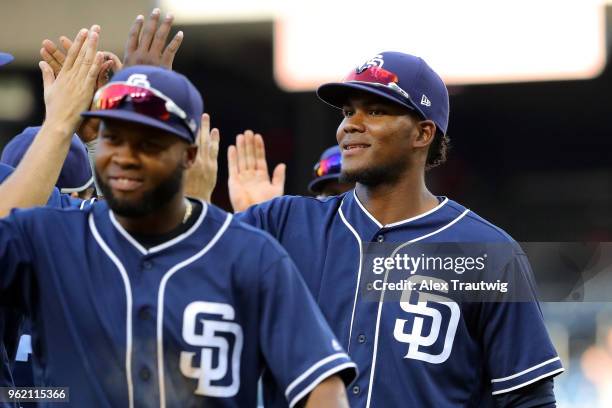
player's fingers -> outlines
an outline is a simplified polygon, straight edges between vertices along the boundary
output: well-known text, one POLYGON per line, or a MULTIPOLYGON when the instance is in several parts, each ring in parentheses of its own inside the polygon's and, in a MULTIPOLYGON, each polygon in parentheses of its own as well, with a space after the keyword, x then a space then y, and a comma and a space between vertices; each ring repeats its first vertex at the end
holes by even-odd
POLYGON ((154 35, 151 45, 150 50, 156 54, 154 55, 161 55, 166 43, 172 24, 174 18, 172 14, 167 14, 163 20, 161 24, 157 29, 154 35))
POLYGON ((237 150, 235 146, 231 145, 230 147, 229 145, 227 152, 228 168, 228 172, 229 178, 235 178, 238 174, 239 171, 238 164, 237 150))
POLYGON ((184 36, 183 32, 179 30, 176 34, 165 49, 164 49, 161 60, 162 66, 171 70, 174 59, 179 48, 182 43, 184 36))
POLYGON ((245 153, 246 165, 247 169, 252 170, 256 170, 255 151, 255 146, 254 139, 255 139, 253 131, 249 130, 244 132, 245 140, 245 153))
POLYGON ((102 52, 96 52, 92 59, 92 61, 87 72, 87 80, 93 89, 97 81, 104 63, 104 56, 102 52))
POLYGON ((209 161, 213 164, 217 163, 219 147, 220 139, 220 132, 217 128, 213 128, 210 133, 209 141, 208 156, 209 161))
POLYGON ((48 63, 53 70, 55 75, 57 75, 61 69, 61 65, 58 62, 45 48, 41 48, 40 50, 40 54, 44 61, 48 63))
POLYGON ((41 70, 44 88, 47 88, 52 85, 55 79, 55 74, 54 76, 53 70, 49 64, 44 61, 40 61, 39 63, 39 67, 41 70))
POLYGON ((243 172, 247 170, 246 163, 246 156, 245 137, 242 133, 236 136, 236 149, 237 157, 238 161, 237 162, 238 166, 237 167, 238 171, 243 172))
POLYGON ((284 186, 286 174, 286 165, 282 163, 275 167, 272 178, 272 184, 283 189, 280 191, 284 191, 284 186))
POLYGON ((111 66, 114 71, 116 72, 122 69, 122 63, 118 56, 112 52, 104 51, 105 60, 110 61, 112 62, 111 66))
POLYGON ((71 69, 74 64, 77 57, 87 37, 88 31, 87 29, 81 29, 77 35, 69 48, 67 52, 66 59, 63 65, 63 69, 67 70, 71 69))
POLYGON ((144 15, 138 15, 134 21, 130 29, 128 34, 128 38, 126 42, 124 53, 124 59, 138 48, 139 38, 141 32, 144 21, 144 15))
POLYGON ((46 39, 42 43, 44 48, 53 58, 60 66, 64 63, 65 59, 65 53, 61 50, 59 48, 53 41, 46 39))
POLYGON ((96 89, 98 89, 106 84, 110 79, 110 73, 115 63, 111 60, 106 60, 103 52, 102 51, 103 57, 103 62, 100 69, 97 80, 96 89))
POLYGON ((147 22, 145 22, 142 34, 138 46, 139 49, 146 51, 148 51, 150 48, 154 34, 156 30, 160 15, 160 8, 154 8, 147 22))
POLYGON ((59 44, 63 49, 59 51, 62 51, 65 56, 67 52, 72 45, 73 41, 71 40, 65 36, 60 36, 59 39, 59 44))
MULTIPOLYGON (((90 69, 95 60, 98 56, 97 48, 99 39, 99 26, 94 25, 91 29, 86 43, 84 47, 85 52, 82 48, 80 55, 77 59, 77 63, 81 63, 84 72, 90 73, 90 69), (94 29, 98 26, 98 30, 94 29)), ((98 71, 99 73, 99 66, 98 71)), ((97 72, 96 77, 97 79, 97 72)))
POLYGON ((201 118, 201 124, 200 131, 197 138, 196 142, 200 149, 200 154, 202 157, 205 155, 204 150, 206 150, 208 146, 210 130, 210 117, 208 114, 204 113, 201 118))
POLYGON ((255 134, 255 163, 257 170, 261 170, 268 174, 268 168, 266 159, 265 154, 265 145, 261 134, 255 134))

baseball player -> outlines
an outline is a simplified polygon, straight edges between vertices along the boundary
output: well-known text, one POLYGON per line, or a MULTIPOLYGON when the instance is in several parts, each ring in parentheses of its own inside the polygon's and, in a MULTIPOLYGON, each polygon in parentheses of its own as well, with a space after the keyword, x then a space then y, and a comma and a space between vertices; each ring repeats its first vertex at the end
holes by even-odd
POLYGON ((256 406, 257 379, 265 367, 267 387, 282 390, 286 406, 347 407, 344 385, 355 376, 355 366, 339 345, 286 252, 266 234, 234 220, 232 216, 204 202, 184 197, 182 177, 197 155, 196 137, 203 108, 201 95, 184 76, 158 67, 134 66, 121 70, 94 96, 94 110, 83 115, 102 119, 95 169, 97 179, 106 200, 83 210, 61 210, 46 208, 16 211, 0 222, 0 301, 9 306, 21 306, 31 318, 35 373, 40 384, 70 387, 70 403, 74 406, 256 406))
MULTIPOLYGON (((71 141, 69 150, 60 173, 56 186, 62 193, 69 194, 75 198, 89 199, 93 194, 93 178, 86 149, 78 135, 74 134, 71 141)), ((1 162, 13 167, 17 167, 28 148, 40 130, 40 126, 28 127, 21 133, 16 136, 4 147, 0 161, 1 162)))
MULTIPOLYGON (((401 301, 387 301, 385 288, 380 292, 378 302, 365 301, 360 281, 365 278, 366 249, 378 243, 387 243, 398 248, 408 243, 504 243, 514 251, 506 266, 517 272, 515 278, 519 284, 532 289, 532 273, 526 256, 508 234, 458 203, 429 191, 424 180, 425 170, 443 162, 446 156, 449 103, 447 90, 442 80, 421 58, 398 52, 383 52, 351 71, 342 82, 325 84, 318 89, 319 99, 342 111, 344 118, 337 129, 337 140, 342 152, 342 180, 356 183, 355 189, 345 194, 321 200, 305 197, 283 196, 247 209, 237 204, 249 202, 249 189, 264 190, 271 180, 250 179, 257 171, 267 173, 262 139, 251 134, 240 135, 228 151, 230 196, 238 219, 269 232, 277 238, 293 259, 335 333, 359 367, 360 375, 349 390, 349 401, 353 407, 539 407, 555 407, 552 378, 564 370, 547 334, 535 292, 529 288, 529 302, 455 302, 439 292, 432 295, 422 292, 401 301)), ((280 395, 267 393, 267 401, 275 401, 280 395)))
POLYGON ((319 198, 323 198, 334 195, 338 195, 350 190, 354 187, 354 183, 344 183, 339 180, 341 172, 341 164, 342 158, 340 148, 336 145, 326 149, 322 154, 319 160, 314 166, 314 177, 308 186, 308 190, 319 198))

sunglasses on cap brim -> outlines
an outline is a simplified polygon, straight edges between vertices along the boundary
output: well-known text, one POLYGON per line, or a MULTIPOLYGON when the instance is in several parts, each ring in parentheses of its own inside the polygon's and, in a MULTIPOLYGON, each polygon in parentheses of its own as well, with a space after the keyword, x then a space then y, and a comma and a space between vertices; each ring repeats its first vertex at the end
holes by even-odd
POLYGON ((387 89, 392 91, 407 101, 409 106, 417 112, 423 117, 427 117, 424 114, 413 101, 408 92, 407 92, 398 85, 399 79, 397 75, 392 72, 377 66, 370 66, 363 70, 356 69, 352 71, 344 78, 343 83, 359 83, 371 85, 387 89))
POLYGON ((119 109, 123 103, 130 103, 132 108, 135 112, 164 122, 168 122, 174 117, 182 121, 194 137, 197 127, 196 122, 192 119, 188 119, 187 115, 177 104, 164 94, 154 88, 138 86, 124 82, 111 82, 98 90, 95 95, 93 103, 93 110, 110 110, 119 109))

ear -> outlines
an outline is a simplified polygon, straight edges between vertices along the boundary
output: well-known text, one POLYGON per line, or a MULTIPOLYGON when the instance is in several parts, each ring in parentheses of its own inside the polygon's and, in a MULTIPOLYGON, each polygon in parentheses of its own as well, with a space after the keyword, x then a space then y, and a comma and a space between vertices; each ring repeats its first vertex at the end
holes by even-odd
POLYGON ((184 151, 184 158, 183 165, 184 163, 184 168, 187 169, 191 168, 195 162, 198 154, 198 146, 195 144, 194 144, 187 146, 187 147, 184 151))
POLYGON ((423 120, 425 121, 420 121, 417 125, 419 132, 417 136, 414 141, 414 147, 426 147, 430 145, 434 139, 436 132, 436 126, 434 122, 430 120, 423 120))

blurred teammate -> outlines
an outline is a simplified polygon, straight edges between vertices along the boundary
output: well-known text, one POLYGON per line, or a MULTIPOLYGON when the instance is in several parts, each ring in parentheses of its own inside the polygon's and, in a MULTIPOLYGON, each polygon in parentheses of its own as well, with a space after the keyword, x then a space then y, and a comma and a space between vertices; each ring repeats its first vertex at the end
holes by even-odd
MULTIPOLYGON (((94 191, 93 182, 93 177, 86 149, 78 136, 74 134, 71 141, 69 150, 59 176, 56 186, 62 193, 69 194, 75 198, 80 198, 86 200, 92 197, 94 191)), ((40 130, 39 126, 35 127, 28 127, 23 132, 16 136, 4 147, 0 161, 12 167, 17 167, 28 148, 40 130)))
MULTIPOLYGON (((344 117, 337 130, 337 140, 342 152, 342 181, 356 183, 355 191, 322 200, 305 197, 280 197, 259 205, 251 199, 253 190, 266 191, 270 185, 262 138, 248 132, 239 136, 228 152, 230 198, 239 219, 269 232, 278 239, 294 260, 332 328, 361 370, 349 393, 351 407, 555 407, 552 377, 564 370, 547 334, 533 287, 533 277, 526 255, 506 233, 459 204, 445 197, 432 195, 425 183, 425 171, 445 161, 448 142, 447 131, 449 108, 448 93, 442 80, 422 59, 398 52, 383 52, 350 72, 342 82, 322 85, 318 90, 319 98, 342 111, 344 117), (498 243, 512 249, 511 258, 490 260, 504 262, 500 272, 511 271, 516 283, 528 288, 525 302, 453 302, 443 288, 430 292, 404 289, 401 302, 388 300, 383 289, 377 302, 368 301, 360 288, 361 279, 371 275, 366 270, 367 249, 386 242, 397 250, 413 242, 428 243, 498 243), (267 177, 252 178, 258 171, 267 177)), ((434 279, 430 271, 419 271, 418 279, 434 279)), ((267 393, 267 401, 279 400, 279 394, 267 393)))
POLYGON ((309 183, 308 188, 310 192, 321 198, 335 195, 339 195, 354 188, 354 183, 344 183, 339 181, 341 170, 341 164, 342 158, 340 148, 336 145, 325 150, 322 154, 319 160, 314 167, 314 179, 309 183))

